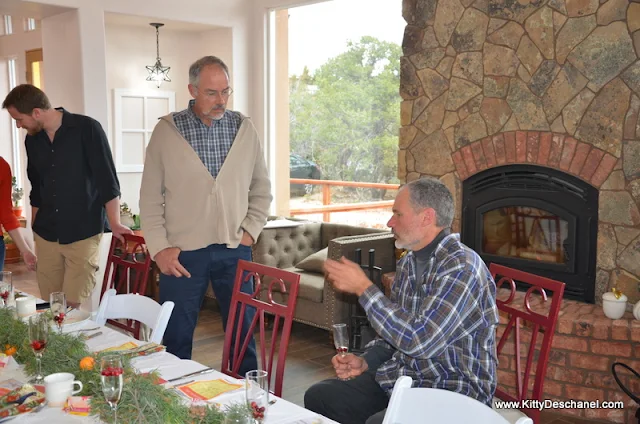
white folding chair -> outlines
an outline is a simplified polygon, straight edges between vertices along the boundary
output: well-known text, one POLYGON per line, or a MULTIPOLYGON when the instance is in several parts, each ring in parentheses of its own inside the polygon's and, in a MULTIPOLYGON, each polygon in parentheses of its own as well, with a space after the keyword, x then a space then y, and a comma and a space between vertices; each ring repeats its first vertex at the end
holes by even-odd
MULTIPOLYGON (((149 341, 160 344, 167 326, 174 307, 174 303, 170 301, 165 302, 161 305, 151 298, 142 295, 134 294, 125 294, 117 295, 115 289, 110 289, 105 292, 101 301, 96 320, 98 325, 105 326, 107 319, 123 319, 137 321, 151 328, 152 332, 149 341)), ((135 327, 131 325, 131 328, 124 328, 126 331, 135 332, 135 327)))
POLYGON ((510 424, 501 415, 486 405, 470 397, 448 390, 429 388, 412 388, 412 379, 407 376, 401 376, 395 383, 383 422, 383 424, 415 424, 451 422, 458 424, 474 423, 493 424, 510 424))

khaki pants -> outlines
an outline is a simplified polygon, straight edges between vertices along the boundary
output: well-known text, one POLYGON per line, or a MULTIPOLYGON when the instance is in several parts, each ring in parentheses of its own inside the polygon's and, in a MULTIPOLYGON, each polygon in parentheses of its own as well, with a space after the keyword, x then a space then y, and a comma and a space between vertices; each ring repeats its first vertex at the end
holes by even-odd
POLYGON ((36 249, 38 260, 36 273, 38 285, 40 289, 41 298, 48 302, 50 293, 60 291, 65 292, 68 303, 80 303, 90 297, 96 283, 95 274, 98 268, 99 249, 102 233, 70 244, 62 244, 45 240, 34 233, 36 249))

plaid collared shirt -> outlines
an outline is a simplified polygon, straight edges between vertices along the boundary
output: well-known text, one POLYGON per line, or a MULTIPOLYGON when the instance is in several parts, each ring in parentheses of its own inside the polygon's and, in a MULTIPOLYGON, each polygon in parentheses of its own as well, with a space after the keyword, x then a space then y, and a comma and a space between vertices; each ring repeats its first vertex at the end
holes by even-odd
POLYGON ((215 178, 218 174, 232 145, 242 120, 240 113, 228 110, 226 110, 221 120, 213 120, 211 127, 205 125, 195 114, 192 109, 195 102, 194 100, 190 100, 188 108, 180 112, 174 113, 173 118, 176 126, 180 133, 192 147, 211 174, 215 178))
POLYGON ((417 277, 415 255, 410 251, 398 264, 389 300, 376 286, 369 287, 359 299, 366 312, 370 322, 380 337, 370 342, 366 348, 388 353, 377 370, 376 380, 384 390, 390 393, 397 378, 404 375, 410 376, 414 381, 414 386, 446 389, 470 396, 490 406, 496 385, 496 367, 497 363, 495 336, 498 319, 495 283, 481 258, 473 251, 460 242, 459 234, 451 234, 440 242, 432 255, 422 276, 417 277))

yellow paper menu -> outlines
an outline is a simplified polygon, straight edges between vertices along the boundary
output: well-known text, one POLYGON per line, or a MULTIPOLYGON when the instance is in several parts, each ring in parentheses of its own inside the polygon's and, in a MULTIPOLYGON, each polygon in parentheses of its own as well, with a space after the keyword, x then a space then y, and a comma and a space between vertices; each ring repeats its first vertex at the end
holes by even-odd
POLYGON ((204 401, 209 400, 221 394, 241 388, 243 384, 233 384, 228 382, 223 379, 218 379, 214 380, 199 381, 181 386, 177 388, 191 398, 195 399, 204 400, 204 401))
POLYGON ((134 343, 132 342, 128 342, 122 345, 109 348, 101 350, 100 352, 125 351, 123 350, 126 350, 135 348, 138 346, 134 343))

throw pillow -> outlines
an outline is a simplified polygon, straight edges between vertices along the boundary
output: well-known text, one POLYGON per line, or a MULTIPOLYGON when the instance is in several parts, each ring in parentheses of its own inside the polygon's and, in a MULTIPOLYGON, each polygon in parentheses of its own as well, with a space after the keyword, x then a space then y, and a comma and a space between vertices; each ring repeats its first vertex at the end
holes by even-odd
POLYGON ((324 272, 323 267, 324 263, 327 258, 328 252, 328 247, 310 255, 295 265, 298 268, 306 271, 313 272, 322 273, 324 272))

